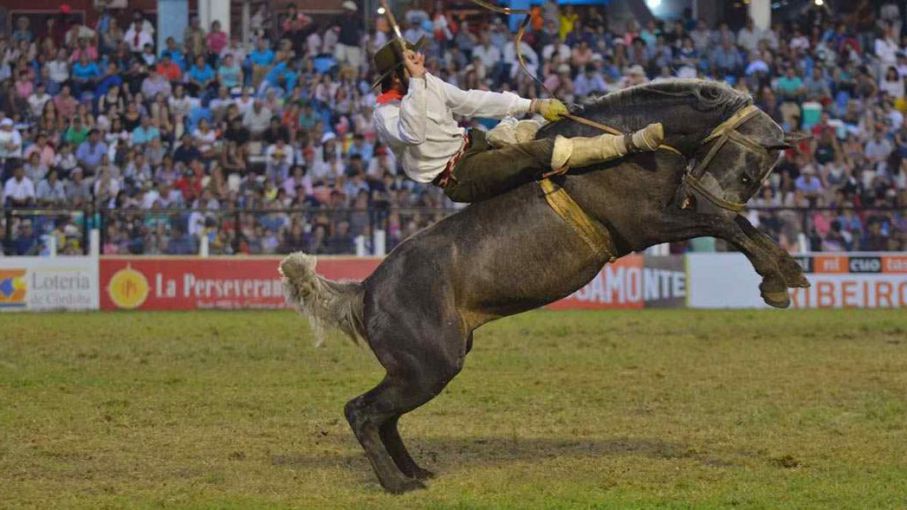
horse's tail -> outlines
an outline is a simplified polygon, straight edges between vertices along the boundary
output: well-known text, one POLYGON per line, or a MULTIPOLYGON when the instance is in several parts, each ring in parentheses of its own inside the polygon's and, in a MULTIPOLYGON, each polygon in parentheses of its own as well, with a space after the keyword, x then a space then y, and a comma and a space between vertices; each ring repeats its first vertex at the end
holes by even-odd
POLYGON ((297 252, 287 256, 279 265, 279 271, 288 303, 308 318, 316 338, 316 345, 323 345, 325 329, 339 329, 357 343, 364 338, 363 313, 363 288, 360 282, 338 282, 324 278, 315 272, 316 258, 301 252, 297 252))

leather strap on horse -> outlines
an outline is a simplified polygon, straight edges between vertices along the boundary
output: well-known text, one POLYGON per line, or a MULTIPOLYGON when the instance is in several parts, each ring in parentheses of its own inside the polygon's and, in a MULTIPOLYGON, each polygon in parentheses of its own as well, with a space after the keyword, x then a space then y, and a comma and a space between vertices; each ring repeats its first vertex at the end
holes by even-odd
POLYGON ((609 262, 616 260, 615 252, 609 232, 588 215, 572 198, 565 189, 546 178, 538 181, 547 203, 577 234, 590 248, 595 253, 603 253, 607 255, 609 262))

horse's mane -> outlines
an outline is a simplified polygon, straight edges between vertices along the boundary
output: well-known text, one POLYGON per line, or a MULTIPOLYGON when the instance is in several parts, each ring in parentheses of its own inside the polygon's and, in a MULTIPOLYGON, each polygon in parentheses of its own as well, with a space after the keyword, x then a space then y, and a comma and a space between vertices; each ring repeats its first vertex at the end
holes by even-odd
POLYGON ((696 79, 672 79, 634 86, 590 100, 584 104, 584 112, 591 116, 600 111, 618 109, 643 104, 656 109, 659 103, 685 101, 692 102, 691 106, 700 111, 724 110, 729 115, 741 108, 750 105, 753 101, 750 95, 736 90, 722 82, 696 79))

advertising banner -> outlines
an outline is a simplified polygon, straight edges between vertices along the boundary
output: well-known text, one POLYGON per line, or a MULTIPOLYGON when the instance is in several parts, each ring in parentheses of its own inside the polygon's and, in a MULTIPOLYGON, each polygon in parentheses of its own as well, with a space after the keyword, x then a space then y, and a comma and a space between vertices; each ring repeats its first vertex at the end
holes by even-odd
MULTIPOLYGON (((794 289, 790 292, 793 308, 890 308, 907 307, 907 253, 890 253, 870 254, 850 253, 846 254, 813 254, 796 257, 812 285, 810 289, 794 289)), ((758 290, 761 278, 742 254, 691 254, 686 256, 690 277, 688 306, 696 308, 740 308, 765 307, 758 290)))
MULTIPOLYGON (((247 308, 282 308, 286 306, 282 287, 277 270, 280 257, 254 258, 231 257, 227 258, 161 257, 152 258, 136 257, 102 257, 100 263, 100 305, 103 310, 127 309, 158 310, 230 309, 247 308)), ((381 260, 376 258, 319 258, 317 268, 319 273, 333 279, 362 279, 369 275, 381 260)))
POLYGON ((64 310, 98 310, 98 265, 96 257, 13 257, 0 259, 0 311, 27 310, 31 311, 64 310))
POLYGON ((590 282, 570 296, 547 306, 548 309, 558 310, 573 309, 607 309, 622 308, 626 309, 650 307, 679 307, 684 306, 686 294, 686 278, 682 256, 651 256, 629 255, 605 266, 590 282))

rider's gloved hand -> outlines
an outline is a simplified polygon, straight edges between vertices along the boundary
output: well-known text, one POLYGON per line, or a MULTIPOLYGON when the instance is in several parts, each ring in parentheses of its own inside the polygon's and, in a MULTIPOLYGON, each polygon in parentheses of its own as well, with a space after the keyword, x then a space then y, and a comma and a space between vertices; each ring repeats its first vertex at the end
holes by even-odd
POLYGON ((559 120, 564 115, 568 114, 570 112, 563 103, 557 99, 538 99, 533 101, 532 106, 532 112, 541 114, 547 121, 552 122, 559 120))

